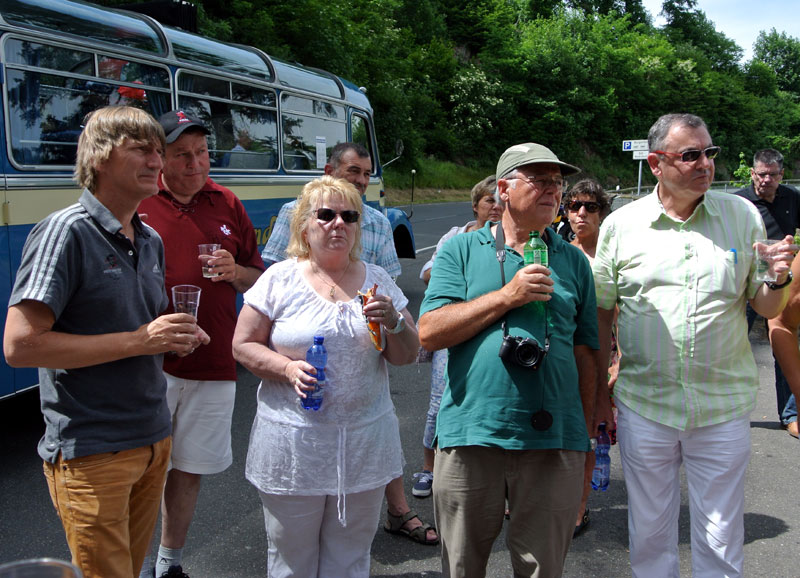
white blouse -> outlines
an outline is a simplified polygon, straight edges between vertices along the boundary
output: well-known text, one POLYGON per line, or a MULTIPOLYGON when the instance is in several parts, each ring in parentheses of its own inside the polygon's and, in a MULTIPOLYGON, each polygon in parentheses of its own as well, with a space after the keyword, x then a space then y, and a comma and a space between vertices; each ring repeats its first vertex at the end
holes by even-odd
MULTIPOLYGON (((292 495, 338 495, 340 522, 345 523, 344 495, 381 487, 402 474, 403 460, 398 423, 390 397, 386 359, 373 347, 358 298, 345 302, 331 302, 318 295, 302 275, 297 259, 288 259, 271 266, 244 296, 244 302, 272 320, 272 329, 268 344, 270 348, 292 359, 303 359, 315 335, 323 335, 328 357, 323 405, 319 411, 303 410, 293 386, 284 382, 265 380, 259 385, 257 413, 251 433, 246 466, 246 478, 264 493, 292 495)), ((408 300, 387 273, 379 266, 367 264, 362 293, 377 283, 379 293, 389 295, 398 312, 407 307, 408 300)))

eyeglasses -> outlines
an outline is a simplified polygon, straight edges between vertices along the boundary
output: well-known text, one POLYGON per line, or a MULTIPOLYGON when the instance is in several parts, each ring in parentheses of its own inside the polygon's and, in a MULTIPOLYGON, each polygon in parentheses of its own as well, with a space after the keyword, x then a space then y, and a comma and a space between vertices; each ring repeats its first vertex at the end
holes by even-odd
POLYGON ((760 179, 758 180, 763 180, 769 177, 774 180, 779 178, 783 174, 783 170, 776 172, 769 172, 753 173, 760 179))
POLYGON ((653 153, 666 155, 676 157, 680 157, 680 161, 687 163, 696 162, 704 153, 708 160, 712 160, 716 158, 721 151, 721 147, 717 146, 712 146, 703 150, 693 149, 687 150, 680 153, 658 150, 652 151, 653 153))
POLYGON ((579 201, 575 200, 570 202, 566 205, 566 210, 574 212, 578 212, 582 207, 586 209, 587 212, 592 213, 598 213, 601 207, 599 203, 592 201, 579 201))
POLYGON ((350 210, 346 210, 339 212, 337 212, 329 208, 320 208, 316 210, 316 218, 325 222, 331 222, 338 215, 340 215, 343 221, 349 224, 356 223, 360 217, 360 213, 358 211, 350 210))
POLYGON ((557 189, 562 190, 564 186, 565 182, 563 178, 555 177, 557 178, 541 177, 529 177, 522 175, 513 178, 526 181, 534 187, 543 190, 551 186, 555 186, 557 189))

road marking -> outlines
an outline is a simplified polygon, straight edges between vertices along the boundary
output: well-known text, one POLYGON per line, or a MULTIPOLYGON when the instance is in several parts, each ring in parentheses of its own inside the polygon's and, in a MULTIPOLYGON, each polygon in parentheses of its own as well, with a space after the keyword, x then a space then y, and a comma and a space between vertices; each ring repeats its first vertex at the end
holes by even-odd
POLYGON ((417 250, 415 254, 418 255, 421 253, 435 248, 438 245, 433 245, 428 247, 422 248, 417 250))

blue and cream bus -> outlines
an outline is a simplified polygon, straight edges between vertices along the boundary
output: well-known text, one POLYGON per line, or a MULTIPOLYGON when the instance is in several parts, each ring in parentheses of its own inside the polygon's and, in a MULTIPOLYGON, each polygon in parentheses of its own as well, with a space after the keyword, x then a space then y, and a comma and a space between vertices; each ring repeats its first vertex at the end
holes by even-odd
MULTIPOLYGON (((264 246, 281 205, 296 196, 304 183, 322 174, 326 158, 335 144, 346 141, 361 142, 371 153, 374 167, 366 201, 376 207, 383 204, 383 187, 371 107, 364 90, 330 73, 274 59, 258 49, 214 41, 177 29, 163 26, 148 16, 69 0, 3 0, 0 4, 0 53, 3 121, 0 126, 3 200, 0 215, 0 308, 4 327, 5 310, 24 242, 32 226, 48 214, 77 200, 79 193, 71 177, 82 120, 88 112, 107 105, 129 105, 144 109, 156 116, 177 107, 203 120, 212 133, 208 138, 214 180, 232 189, 242 200, 255 227, 259 246, 264 246)), ((35 370, 13 370, 3 360, 0 366, 0 398, 36 385, 38 381, 35 370)), ((403 212, 386 208, 400 257, 414 257, 412 226, 403 212)))

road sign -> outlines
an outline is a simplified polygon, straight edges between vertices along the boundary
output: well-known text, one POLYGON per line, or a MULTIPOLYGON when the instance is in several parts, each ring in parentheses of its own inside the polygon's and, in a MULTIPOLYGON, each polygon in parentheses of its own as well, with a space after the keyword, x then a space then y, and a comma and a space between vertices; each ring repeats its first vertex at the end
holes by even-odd
POLYGON ((627 152, 628 151, 635 151, 648 150, 648 140, 623 140, 622 145, 622 150, 627 152))
POLYGON ((650 151, 646 150, 634 150, 632 154, 633 161, 634 160, 642 160, 646 159, 650 151))

